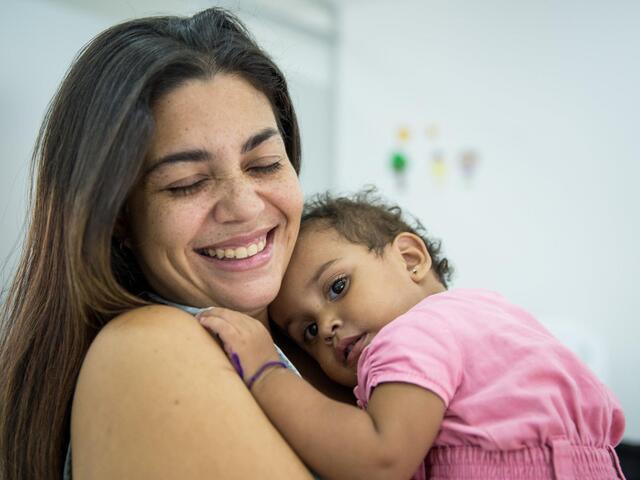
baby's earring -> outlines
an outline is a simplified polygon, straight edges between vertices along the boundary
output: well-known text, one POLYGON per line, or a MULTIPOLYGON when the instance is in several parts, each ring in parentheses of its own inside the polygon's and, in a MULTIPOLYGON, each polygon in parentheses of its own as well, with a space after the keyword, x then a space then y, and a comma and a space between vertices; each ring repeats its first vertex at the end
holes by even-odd
POLYGON ((416 265, 411 271, 412 274, 416 274, 418 272, 418 268, 416 265))

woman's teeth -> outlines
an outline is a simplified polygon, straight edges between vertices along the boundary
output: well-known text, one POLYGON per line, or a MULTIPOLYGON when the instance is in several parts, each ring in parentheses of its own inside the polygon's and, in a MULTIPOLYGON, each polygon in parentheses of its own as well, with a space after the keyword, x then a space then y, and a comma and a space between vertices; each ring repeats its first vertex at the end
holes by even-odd
POLYGON ((234 248, 204 249, 203 253, 208 256, 220 259, 243 259, 251 257, 264 250, 266 244, 266 240, 260 240, 259 242, 246 246, 234 248))

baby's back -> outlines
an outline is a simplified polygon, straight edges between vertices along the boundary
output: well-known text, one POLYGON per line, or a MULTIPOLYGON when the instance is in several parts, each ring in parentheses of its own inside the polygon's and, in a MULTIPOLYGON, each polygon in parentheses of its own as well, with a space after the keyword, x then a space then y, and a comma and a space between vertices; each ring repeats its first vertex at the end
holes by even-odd
POLYGON ((441 316, 448 324, 452 340, 456 343, 455 361, 459 362, 459 381, 449 404, 439 442, 451 445, 468 443, 470 434, 485 448, 513 449, 562 436, 572 443, 594 446, 616 445, 620 440, 624 429, 624 418, 618 403, 611 393, 577 357, 554 337, 532 316, 522 309, 511 304, 498 294, 480 290, 454 290, 428 299, 416 307, 416 313, 426 314, 425 323, 429 323, 433 315, 441 316))
POLYGON ((446 409, 440 432, 434 443, 430 457, 433 478, 458 478, 472 473, 483 475, 500 464, 502 473, 508 472, 507 478, 547 478, 552 464, 560 464, 560 458, 566 458, 566 470, 583 478, 609 478, 616 463, 612 447, 621 440, 624 429, 624 417, 617 401, 611 393, 583 363, 554 337, 531 315, 494 292, 468 289, 456 289, 428 297, 382 329, 362 354, 358 367, 358 384, 355 393, 363 406, 377 384, 388 382, 409 382, 431 390, 443 399, 446 409))

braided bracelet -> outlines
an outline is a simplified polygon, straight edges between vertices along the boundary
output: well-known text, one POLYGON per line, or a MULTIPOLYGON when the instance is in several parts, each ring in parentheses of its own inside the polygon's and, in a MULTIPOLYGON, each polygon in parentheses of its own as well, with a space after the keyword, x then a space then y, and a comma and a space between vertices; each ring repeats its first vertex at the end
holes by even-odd
POLYGON ((248 381, 247 384, 248 389, 251 389, 256 380, 270 367, 277 367, 288 368, 284 362, 280 361, 267 361, 254 373, 248 381))

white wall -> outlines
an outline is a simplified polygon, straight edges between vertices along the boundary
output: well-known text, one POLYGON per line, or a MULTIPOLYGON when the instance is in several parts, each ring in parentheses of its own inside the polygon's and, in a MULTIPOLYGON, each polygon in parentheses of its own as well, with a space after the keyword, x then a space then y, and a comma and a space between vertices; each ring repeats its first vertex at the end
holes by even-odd
POLYGON ((631 0, 540 2, 433 0, 347 2, 341 12, 337 189, 350 191, 366 183, 377 183, 385 194, 400 201, 441 239, 457 270, 455 286, 478 286, 496 289, 536 314, 583 356, 620 398, 627 417, 627 438, 640 441, 640 383, 637 368, 640 363, 640 297, 635 290, 640 272, 639 238, 640 226, 640 144, 637 140, 640 74, 638 51, 640 44, 640 3, 631 0), (471 185, 463 182, 456 163, 449 163, 449 175, 443 185, 436 185, 430 172, 429 155, 434 148, 442 149, 448 162, 456 161, 462 148, 474 148, 480 155, 479 169, 471 185), (399 189, 389 169, 389 154, 398 144, 395 133, 400 125, 407 125, 413 134, 405 147, 411 166, 405 189, 399 189), (427 138, 424 129, 435 122, 442 132, 436 142, 427 138))
POLYGON ((29 164, 34 142, 47 105, 75 54, 84 43, 110 23, 99 16, 54 3, 29 0, 3 2, 0 6, 0 63, 2 69, 0 77, 0 267, 0 286, 6 287, 19 250, 26 210, 29 164))
MULTIPOLYGON (((212 2, 204 0, 45 0, 1 0, 0 5, 0 123, 0 288, 6 289, 19 252, 26 209, 29 162, 34 142, 47 105, 75 55, 82 46, 102 30, 120 21, 141 16, 163 14, 188 15, 215 3, 237 12, 248 25, 261 45, 272 55, 287 77, 302 131, 303 166, 301 178, 305 192, 321 191, 330 186, 332 169, 325 167, 333 157, 332 129, 333 109, 333 77, 331 67, 335 57, 333 46, 329 41, 306 34, 304 28, 293 30, 277 21, 283 18, 295 26, 297 17, 314 18, 313 2, 302 0, 288 0, 288 16, 281 13, 270 19, 261 18, 257 0, 212 2)), ((326 37, 330 37, 326 12, 323 24, 311 25, 315 31, 326 31, 326 37)))

